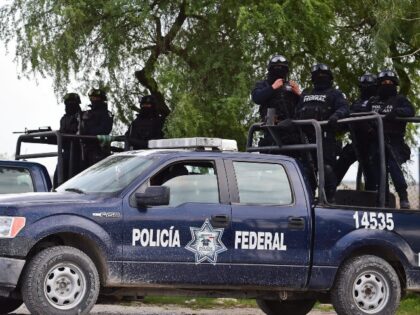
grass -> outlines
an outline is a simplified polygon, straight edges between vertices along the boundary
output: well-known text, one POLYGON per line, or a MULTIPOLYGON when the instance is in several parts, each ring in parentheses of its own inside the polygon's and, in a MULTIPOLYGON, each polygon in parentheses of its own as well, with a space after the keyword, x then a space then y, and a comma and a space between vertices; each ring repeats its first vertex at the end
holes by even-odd
MULTIPOLYGON (((176 305, 182 307, 187 307, 193 309, 232 308, 233 307, 238 308, 250 308, 257 307, 255 300, 247 299, 217 298, 197 298, 173 296, 148 296, 140 303, 152 305, 176 305)), ((410 294, 402 301, 398 310, 397 315, 416 315, 420 314, 420 296, 418 295, 410 294)), ((334 310, 332 306, 328 304, 321 304, 317 303, 314 309, 327 312, 331 312, 334 310)))
POLYGON ((415 315, 420 314, 420 296, 418 295, 411 294, 406 296, 404 300, 402 301, 398 310, 398 315, 415 315))
POLYGON ((145 304, 162 305, 173 305, 182 306, 194 309, 205 309, 218 308, 243 307, 257 307, 255 300, 246 299, 218 298, 193 298, 189 297, 167 296, 163 297, 157 296, 148 296, 141 302, 145 304))

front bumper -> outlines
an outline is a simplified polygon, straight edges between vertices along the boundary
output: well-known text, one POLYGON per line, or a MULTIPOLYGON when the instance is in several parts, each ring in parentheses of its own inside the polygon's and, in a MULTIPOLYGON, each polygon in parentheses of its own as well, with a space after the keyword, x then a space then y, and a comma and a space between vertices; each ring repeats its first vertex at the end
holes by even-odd
POLYGON ((10 258, 0 257, 0 296, 8 296, 10 292, 14 290, 16 287, 22 271, 25 264, 25 260, 15 259, 10 258))

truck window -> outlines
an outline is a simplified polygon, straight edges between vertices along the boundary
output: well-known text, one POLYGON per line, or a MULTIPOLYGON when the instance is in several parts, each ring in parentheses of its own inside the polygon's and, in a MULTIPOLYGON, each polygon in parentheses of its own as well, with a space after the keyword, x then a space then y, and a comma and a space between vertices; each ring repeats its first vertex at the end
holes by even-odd
POLYGON ((278 164, 239 162, 233 162, 234 166, 239 194, 239 199, 241 204, 257 204, 288 205, 293 202, 291 187, 285 170, 283 166, 278 164))
POLYGON ((219 194, 216 171, 212 162, 184 162, 171 165, 161 171, 150 180, 150 184, 156 186, 164 185, 170 188, 170 207, 175 207, 181 204, 189 202, 198 203, 219 203, 219 194))
POLYGON ((17 193, 34 192, 34 188, 31 175, 28 169, 23 168, 7 167, 0 167, 0 194, 17 193))
POLYGON ((115 193, 122 190, 129 185, 147 169, 153 163, 153 158, 133 155, 115 155, 107 158, 89 168, 83 172, 72 178, 57 188, 56 191, 63 192, 76 189, 81 191, 84 193, 115 193))

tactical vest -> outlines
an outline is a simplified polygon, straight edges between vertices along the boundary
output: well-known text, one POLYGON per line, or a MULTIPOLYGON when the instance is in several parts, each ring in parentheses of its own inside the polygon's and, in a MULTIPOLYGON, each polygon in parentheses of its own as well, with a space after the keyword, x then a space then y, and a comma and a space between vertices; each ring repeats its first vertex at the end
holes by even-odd
POLYGON ((61 118, 60 123, 60 131, 61 133, 72 134, 76 134, 78 130, 79 124, 79 114, 77 113, 72 115, 66 114, 61 118))
POLYGON ((283 87, 275 91, 274 96, 269 99, 268 104, 268 108, 275 108, 277 117, 281 120, 288 119, 293 119, 295 116, 295 111, 298 100, 297 96, 291 91, 290 85, 284 85, 283 87))
POLYGON ((155 117, 157 118, 141 118, 136 119, 130 127, 130 136, 134 136, 142 140, 149 140, 153 138, 156 133, 157 129, 161 129, 162 128, 159 117, 155 117))
POLYGON ((358 99, 351 105, 350 110, 352 113, 367 112, 371 111, 370 107, 369 102, 370 99, 366 100, 358 99))
MULTIPOLYGON (((298 97, 291 90, 291 86, 286 83, 279 89, 274 91, 273 95, 263 104, 261 105, 259 110, 260 114, 262 120, 264 120, 266 116, 268 108, 275 108, 277 118, 281 120, 287 119, 291 119, 295 118, 295 114, 296 106, 298 102, 298 97)), ((265 83, 268 85, 268 82, 265 83)))
POLYGON ((100 125, 103 126, 104 130, 101 130, 99 134, 104 135, 109 134, 112 129, 113 123, 113 114, 106 109, 96 109, 94 110, 92 109, 87 111, 83 111, 81 114, 80 128, 79 132, 83 135, 98 135, 91 130, 95 128, 100 125), (102 123, 105 122, 105 124, 102 123))
MULTIPOLYGON (((381 100, 377 97, 373 98, 370 102, 370 107, 371 111, 377 112, 386 115, 395 109, 394 108, 398 107, 399 99, 400 95, 396 95, 386 100, 381 100)), ((402 121, 390 120, 384 120, 383 125, 384 133, 387 135, 398 135, 403 136, 405 133, 407 123, 402 121)))
POLYGON ((315 119, 319 121, 326 120, 331 116, 332 111, 332 107, 331 100, 328 94, 332 89, 328 89, 322 93, 314 93, 312 90, 312 93, 303 96, 302 105, 298 113, 298 119, 315 119))

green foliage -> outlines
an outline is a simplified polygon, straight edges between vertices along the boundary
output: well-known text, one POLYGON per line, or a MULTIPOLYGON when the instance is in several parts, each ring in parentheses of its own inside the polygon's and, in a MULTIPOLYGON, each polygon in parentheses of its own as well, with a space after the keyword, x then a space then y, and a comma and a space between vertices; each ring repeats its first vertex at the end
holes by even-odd
POLYGON ((419 314, 420 312, 420 299, 418 295, 412 294, 410 294, 405 297, 401 303, 397 313, 399 315, 410 315, 419 314))
POLYGON ((351 99, 357 96, 356 78, 366 71, 376 72, 386 65, 396 68, 401 78, 401 88, 419 109, 420 102, 417 98, 420 93, 419 53, 420 5, 419 0, 385 0, 367 1, 329 0, 280 1, 266 0, 245 0, 240 2, 233 0, 146 0, 12 0, 0 9, 0 39, 16 46, 16 59, 24 75, 38 74, 54 78, 56 95, 64 93, 70 82, 80 82, 80 92, 85 93, 91 85, 100 85, 108 90, 115 113, 121 124, 127 125, 134 116, 133 110, 138 106, 137 96, 149 92, 157 94, 162 114, 169 114, 166 126, 166 136, 214 136, 236 138, 243 148, 248 126, 255 118, 255 109, 249 96, 255 81, 264 77, 269 56, 275 53, 282 53, 290 59, 292 64, 291 78, 297 80, 304 88, 309 86, 309 66, 317 60, 332 65, 337 84, 351 99), (137 80, 133 75, 137 69, 137 80))

